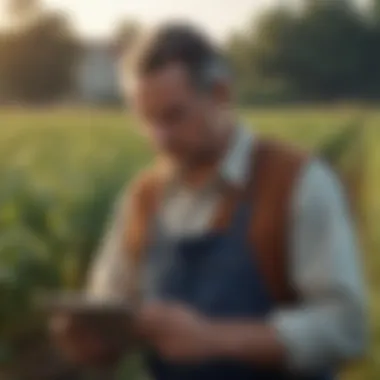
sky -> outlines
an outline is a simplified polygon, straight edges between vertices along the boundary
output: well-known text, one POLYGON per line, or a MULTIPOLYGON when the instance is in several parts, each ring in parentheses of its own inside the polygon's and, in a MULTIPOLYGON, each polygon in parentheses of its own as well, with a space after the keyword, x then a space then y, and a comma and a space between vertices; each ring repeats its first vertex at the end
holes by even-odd
POLYGON ((268 6, 272 5, 281 0, 45 0, 46 5, 55 9, 62 9, 73 17, 74 24, 82 35, 92 37, 102 37, 110 35, 114 30, 119 21, 126 18, 137 19, 149 25, 174 18, 186 19, 199 25, 217 39, 222 38, 230 31, 242 27, 248 23, 250 19, 268 6))
MULTIPOLYGON (((185 19, 197 24, 216 39, 222 39, 235 29, 242 29, 254 18, 258 16, 267 8, 278 4, 295 4, 303 0, 42 0, 47 7, 60 10, 66 13, 72 18, 74 26, 81 35, 88 38, 107 38, 114 33, 120 21, 127 19, 137 20, 149 26, 170 19, 185 19)), ((1 7, 8 0, 0 0, 0 21, 2 20, 1 7)), ((372 0, 354 0, 360 3, 365 4, 372 0)))

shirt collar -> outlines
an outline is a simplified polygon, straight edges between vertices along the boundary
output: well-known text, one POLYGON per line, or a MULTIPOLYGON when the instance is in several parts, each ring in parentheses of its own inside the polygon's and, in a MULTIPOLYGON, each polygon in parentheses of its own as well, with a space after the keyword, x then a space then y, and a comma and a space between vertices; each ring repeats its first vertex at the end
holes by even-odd
POLYGON ((219 173, 223 181, 225 181, 229 184, 237 187, 241 187, 245 185, 248 178, 251 164, 251 156, 254 136, 243 126, 238 126, 233 135, 229 146, 219 168, 219 173))

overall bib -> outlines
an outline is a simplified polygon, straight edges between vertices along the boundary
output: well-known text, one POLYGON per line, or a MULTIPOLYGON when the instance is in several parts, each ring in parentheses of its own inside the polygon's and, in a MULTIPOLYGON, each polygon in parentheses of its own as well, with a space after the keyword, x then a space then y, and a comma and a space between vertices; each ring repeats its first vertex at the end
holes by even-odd
MULTIPOLYGON (((260 272, 259 266, 247 237, 252 211, 252 202, 244 199, 236 208, 232 222, 227 230, 222 232, 211 232, 198 237, 173 242, 172 254, 155 249, 155 244, 148 250, 143 267, 145 272, 144 284, 145 288, 143 296, 160 300, 176 301, 186 304, 206 316, 228 318, 251 318, 255 320, 264 320, 277 306, 260 272)), ((196 365, 179 365, 167 362, 156 353, 152 352, 147 355, 148 367, 156 380, 277 380, 296 379, 295 375, 275 369, 264 369, 232 361, 209 361, 196 365)), ((327 380, 333 378, 326 373, 323 374, 296 378, 306 380, 327 380)))

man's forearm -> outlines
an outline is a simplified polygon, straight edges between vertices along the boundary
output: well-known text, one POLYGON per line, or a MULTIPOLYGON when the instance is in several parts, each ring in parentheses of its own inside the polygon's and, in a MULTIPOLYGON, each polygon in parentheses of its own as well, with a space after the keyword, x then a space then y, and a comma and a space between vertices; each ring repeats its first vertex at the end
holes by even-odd
POLYGON ((217 357, 247 362, 256 365, 269 366, 267 365, 284 366, 286 355, 285 347, 282 345, 274 328, 268 324, 263 323, 241 322, 218 322, 210 324, 209 332, 210 336, 210 348, 217 357))

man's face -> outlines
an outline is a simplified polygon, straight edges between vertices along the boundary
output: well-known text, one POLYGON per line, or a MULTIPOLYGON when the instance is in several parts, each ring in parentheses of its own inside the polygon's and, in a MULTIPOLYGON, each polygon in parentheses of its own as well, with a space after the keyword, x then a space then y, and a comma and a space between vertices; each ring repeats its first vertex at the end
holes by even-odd
POLYGON ((142 122, 154 146, 160 151, 171 157, 180 161, 193 161, 208 153, 215 141, 215 135, 217 128, 220 105, 212 92, 202 92, 193 85, 189 74, 184 67, 179 64, 172 64, 140 78, 137 82, 132 95, 133 108, 142 122))

